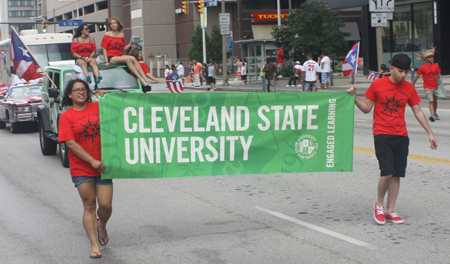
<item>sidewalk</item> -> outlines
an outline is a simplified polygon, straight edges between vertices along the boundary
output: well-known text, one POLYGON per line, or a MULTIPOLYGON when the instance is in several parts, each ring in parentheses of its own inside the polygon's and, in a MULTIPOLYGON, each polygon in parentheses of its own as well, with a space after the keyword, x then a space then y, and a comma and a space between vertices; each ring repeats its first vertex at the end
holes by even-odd
MULTIPOLYGON (((262 83, 260 82, 244 85, 242 81, 229 81, 230 87, 221 85, 223 84, 222 79, 218 79, 216 85, 217 91, 238 92, 262 92, 262 83)), ((344 92, 353 86, 350 82, 352 77, 344 77, 339 77, 339 79, 335 78, 334 83, 335 81, 336 85, 332 86, 328 89, 318 89, 318 92, 344 92), (347 78, 348 81, 344 80, 347 78)), ((361 73, 355 77, 357 90, 357 95, 363 96, 373 81, 367 80, 365 76, 361 73)), ((276 81, 275 84, 276 92, 302 92, 302 88, 292 87, 285 87, 285 85, 279 85, 276 83, 287 83, 284 81, 276 81)), ((425 93, 423 87, 423 79, 421 76, 416 83, 416 88, 419 95, 422 99, 426 99, 425 93)), ((184 89, 203 90, 207 91, 208 86, 204 84, 202 87, 193 87, 193 83, 187 83, 186 81, 184 89)), ((442 76, 442 78, 448 94, 450 93, 450 76, 449 75, 445 76, 442 76)), ((411 74, 408 75, 405 81, 412 82, 411 74)), ((287 79, 286 77, 283 79, 287 79)))

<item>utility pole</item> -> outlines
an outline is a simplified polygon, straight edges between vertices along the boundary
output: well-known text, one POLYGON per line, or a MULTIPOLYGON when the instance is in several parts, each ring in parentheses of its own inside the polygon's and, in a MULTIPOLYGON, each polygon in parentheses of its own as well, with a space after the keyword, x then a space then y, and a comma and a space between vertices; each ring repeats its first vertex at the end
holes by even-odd
MULTIPOLYGON (((222 44, 223 62, 223 85, 225 86, 229 86, 228 79, 228 74, 227 55, 227 50, 226 35, 222 35, 222 44)), ((225 0, 221 0, 221 12, 224 13, 225 13, 225 0)))
POLYGON ((280 8, 281 10, 280 5, 280 0, 277 0, 277 9, 278 23, 278 27, 281 27, 281 13, 280 8))

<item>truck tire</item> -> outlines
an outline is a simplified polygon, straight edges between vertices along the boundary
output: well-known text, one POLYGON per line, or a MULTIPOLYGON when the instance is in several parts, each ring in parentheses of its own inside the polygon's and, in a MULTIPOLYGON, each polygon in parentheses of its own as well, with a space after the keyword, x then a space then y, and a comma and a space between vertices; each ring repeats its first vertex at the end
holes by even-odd
POLYGON ((10 120, 9 124, 10 128, 10 132, 14 134, 19 132, 20 124, 17 123, 10 120))
POLYGON ((0 121, 0 129, 5 129, 6 127, 6 123, 2 121, 0 121))
POLYGON ((69 166, 69 160, 68 153, 69 149, 67 147, 65 143, 59 143, 60 156, 63 167, 68 168, 69 166))
POLYGON ((39 135, 41 151, 43 155, 55 155, 57 150, 57 143, 54 141, 46 137, 45 134, 43 120, 41 119, 39 123, 39 135))

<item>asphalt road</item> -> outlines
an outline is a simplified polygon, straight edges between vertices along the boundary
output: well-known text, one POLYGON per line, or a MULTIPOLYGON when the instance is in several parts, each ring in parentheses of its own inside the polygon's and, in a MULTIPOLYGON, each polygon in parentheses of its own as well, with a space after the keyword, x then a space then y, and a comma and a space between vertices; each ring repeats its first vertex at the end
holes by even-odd
POLYGON ((444 102, 438 112, 442 120, 431 124, 438 140, 438 150, 431 151, 426 133, 415 120, 411 111, 407 110, 407 120, 411 142, 407 176, 402 182, 396 210, 406 223, 399 225, 389 223, 381 227, 374 222, 372 208, 376 195, 376 188, 379 172, 373 149, 373 139, 371 129, 371 114, 364 115, 358 109, 355 113, 354 171, 346 173, 314 173, 131 180, 114 180, 113 214, 108 226, 110 243, 102 249, 103 258, 94 260, 88 258, 90 247, 82 225, 82 203, 70 179, 69 170, 62 167, 58 156, 42 156, 39 147, 38 133, 34 132, 12 134, 7 130, 0 130, 0 263, 193 263, 197 264, 248 263, 449 263, 450 228, 449 224, 450 206, 448 202, 450 195, 449 167, 450 163, 448 132, 450 128, 450 106, 444 102))

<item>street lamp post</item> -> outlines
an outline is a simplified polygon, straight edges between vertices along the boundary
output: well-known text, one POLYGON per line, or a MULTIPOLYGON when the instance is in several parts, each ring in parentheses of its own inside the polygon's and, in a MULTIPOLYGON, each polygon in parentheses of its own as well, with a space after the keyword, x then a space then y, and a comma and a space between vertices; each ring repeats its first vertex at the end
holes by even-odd
POLYGON ((76 5, 76 10, 77 20, 79 20, 79 13, 78 2, 75 0, 59 0, 59 2, 74 2, 76 5))

